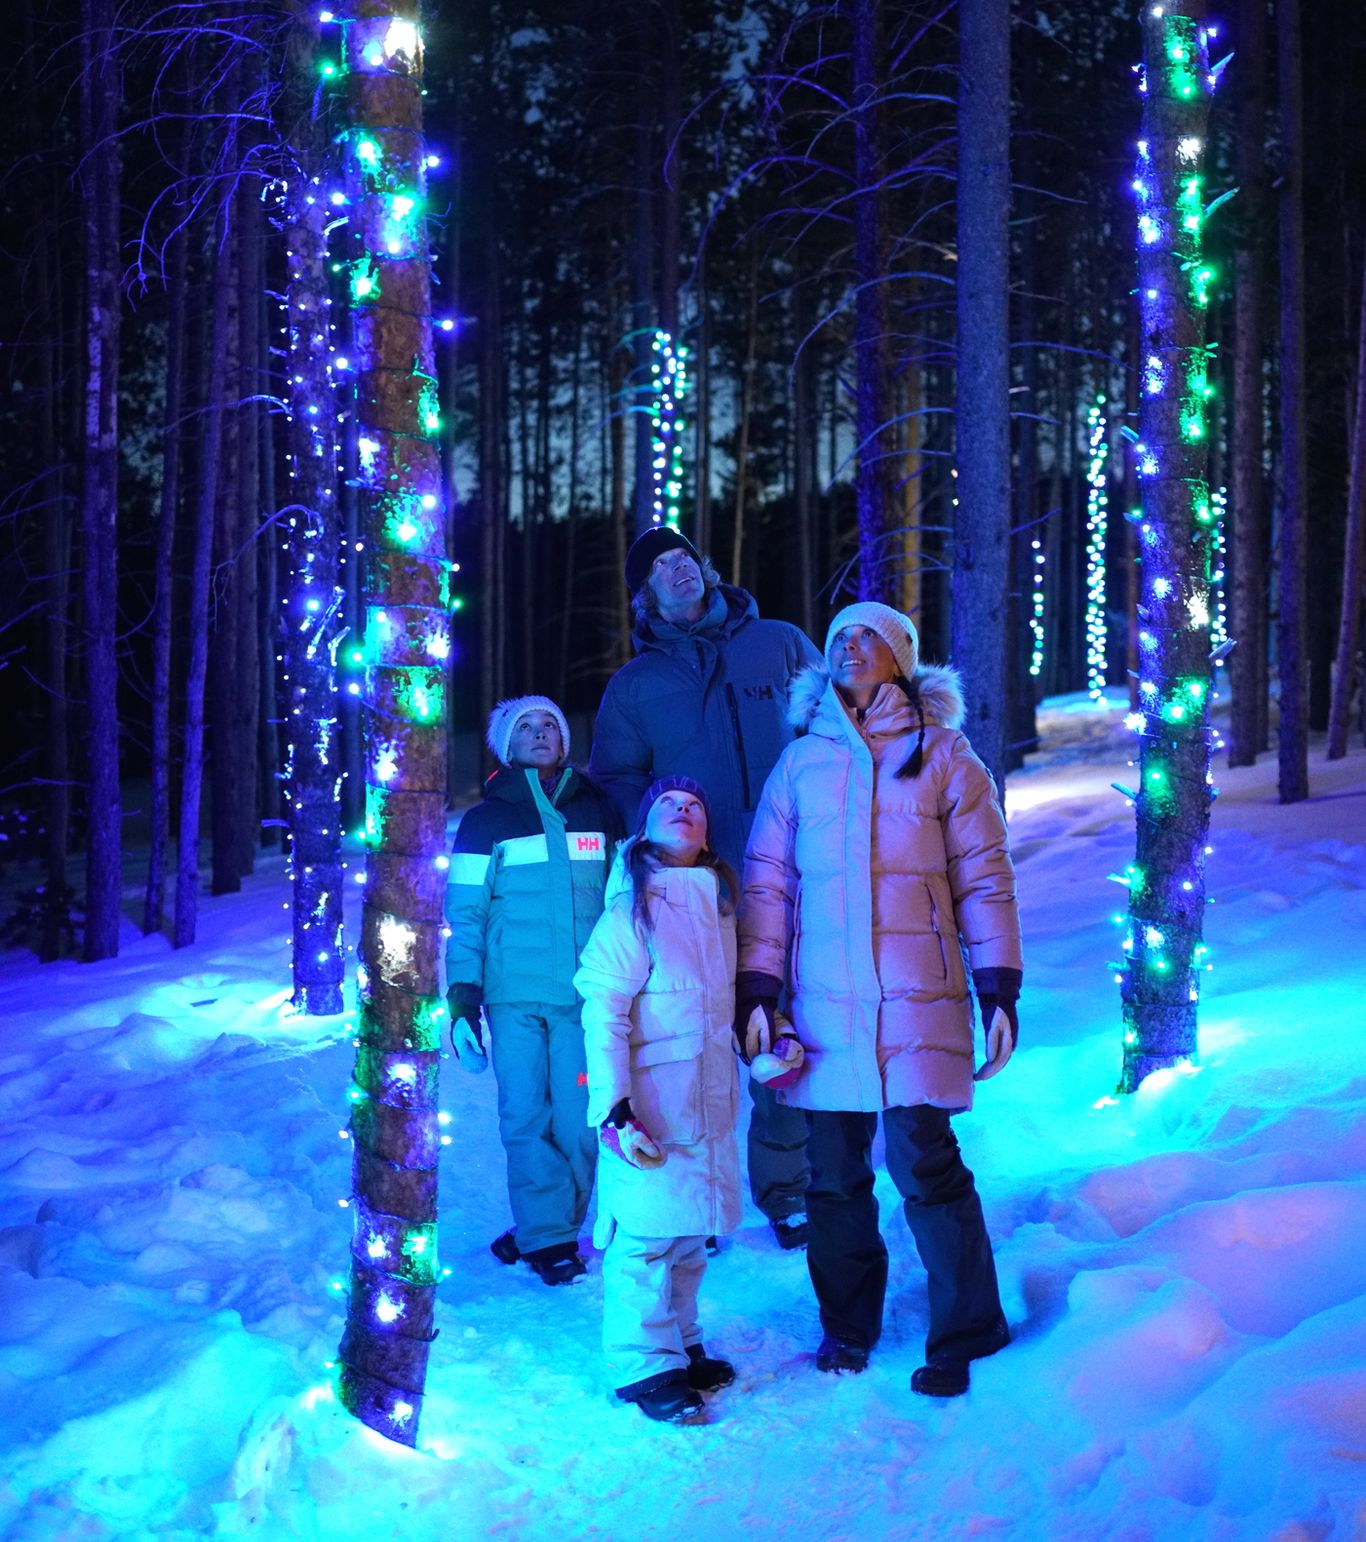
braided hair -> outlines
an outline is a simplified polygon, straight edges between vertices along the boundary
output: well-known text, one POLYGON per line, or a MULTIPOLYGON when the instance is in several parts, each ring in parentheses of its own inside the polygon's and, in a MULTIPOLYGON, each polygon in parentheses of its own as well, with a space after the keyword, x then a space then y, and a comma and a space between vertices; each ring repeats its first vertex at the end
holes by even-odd
POLYGON ((901 690, 916 713, 918 721, 918 733, 916 745, 911 754, 895 774, 898 779, 917 777, 923 766, 926 722, 922 703, 918 692, 910 681, 898 673, 894 682, 901 690))

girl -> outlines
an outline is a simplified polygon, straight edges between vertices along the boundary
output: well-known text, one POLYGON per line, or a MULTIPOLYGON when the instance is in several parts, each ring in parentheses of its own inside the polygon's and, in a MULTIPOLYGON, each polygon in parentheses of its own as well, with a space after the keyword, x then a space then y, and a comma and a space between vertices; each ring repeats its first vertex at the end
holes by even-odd
POLYGON ((656 780, 641 802, 635 835, 624 845, 612 872, 607 907, 584 948, 575 984, 583 998, 590 1124, 598 1127, 603 1157, 599 1167, 596 1243, 604 1248, 604 1350, 617 1395, 657 1421, 692 1422, 704 1408, 700 1393, 728 1385, 735 1377, 731 1364, 705 1355, 695 1309, 709 1236, 735 1230, 740 1218, 738 1158, 735 1138, 738 1090, 733 1045, 736 876, 708 846, 709 810, 706 792, 695 781, 679 776, 656 780))

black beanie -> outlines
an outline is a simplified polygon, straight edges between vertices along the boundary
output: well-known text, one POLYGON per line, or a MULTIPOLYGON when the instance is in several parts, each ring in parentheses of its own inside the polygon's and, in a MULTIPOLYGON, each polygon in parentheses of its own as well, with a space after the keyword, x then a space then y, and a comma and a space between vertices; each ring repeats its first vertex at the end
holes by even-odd
POLYGON ((659 525, 646 530, 633 543, 626 556, 624 573, 628 590, 633 596, 647 580, 656 560, 667 551, 682 549, 701 566, 702 560, 694 545, 676 528, 666 525, 659 525))

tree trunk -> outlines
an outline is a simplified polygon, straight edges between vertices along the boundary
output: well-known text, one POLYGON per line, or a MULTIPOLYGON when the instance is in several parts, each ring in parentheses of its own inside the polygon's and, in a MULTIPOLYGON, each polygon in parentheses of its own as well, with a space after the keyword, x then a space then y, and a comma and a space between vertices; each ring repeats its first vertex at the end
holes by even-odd
POLYGON ((1209 270, 1202 265, 1203 167, 1210 93, 1203 0, 1168 0, 1164 7, 1146 7, 1142 16, 1146 89, 1136 184, 1139 196, 1138 281, 1144 387, 1140 417, 1142 604, 1139 788, 1131 793, 1137 820, 1137 856, 1124 876, 1129 892, 1129 931, 1120 972, 1125 1030, 1121 1091, 1133 1092, 1149 1074, 1195 1056, 1198 986, 1205 950, 1201 940, 1205 905, 1204 859, 1209 816, 1210 579, 1214 546, 1214 516, 1206 479, 1207 455, 1205 316, 1209 270))
POLYGON ((1280 396, 1281 506, 1278 542, 1278 674, 1279 678, 1278 787, 1282 804, 1308 798, 1309 655, 1306 609, 1308 492, 1305 423, 1304 251, 1303 214, 1303 116, 1299 0, 1278 0, 1276 13, 1282 156, 1279 234, 1280 299, 1280 396))
POLYGON ((159 932, 164 924, 166 860, 170 836, 171 687, 175 533, 179 509, 189 231, 183 228, 172 237, 167 284, 169 304, 161 491, 156 539, 151 716, 150 850, 143 927, 146 934, 159 932))
POLYGON ((884 199, 879 183, 882 173, 880 86, 880 6, 877 0, 852 0, 853 37, 854 205, 854 240, 857 475, 856 490, 858 556, 857 598, 879 600, 887 591, 881 542, 887 521, 886 467, 881 438, 887 423, 886 313, 884 199))
POLYGON ((960 0, 957 316, 956 452, 958 507, 955 513, 951 656, 963 679, 966 712, 964 728, 974 748, 1004 791, 1006 637, 1010 509, 1009 352, 1009 5, 1008 0, 960 0))
POLYGON ((220 473, 217 486, 214 571, 211 592, 211 636, 208 666, 211 869, 211 894, 216 895, 241 892, 239 825, 242 774, 237 704, 241 685, 237 670, 241 535, 241 283, 242 232, 240 196, 231 200, 226 240, 219 250, 220 269, 215 280, 228 290, 223 332, 219 344, 223 357, 223 396, 220 435, 220 473))
POLYGON ((748 449, 755 390, 755 375, 757 363, 757 323, 758 279, 756 254, 751 257, 745 347, 741 368, 739 419, 737 431, 735 503, 730 570, 730 583, 741 584, 741 566, 745 519, 748 449))
POLYGON ((653 429, 649 410, 656 298, 654 275, 655 218, 655 185, 659 170, 653 151, 655 139, 655 95, 654 64, 656 48, 654 22, 651 12, 642 7, 638 12, 634 142, 634 215, 630 228, 630 242, 633 301, 632 335, 634 360, 630 396, 634 433, 633 528, 637 535, 653 524, 653 429))
MULTIPOLYGON (((289 182, 284 213, 287 279, 289 502, 289 592, 284 610, 284 668, 287 738, 286 781, 292 889, 292 971, 294 1007, 309 1015, 332 1015, 343 1010, 344 952, 342 942, 343 871, 338 783, 338 705, 335 654, 344 625, 344 591, 339 582, 338 452, 335 397, 330 366, 328 205, 312 195, 311 170, 321 166, 325 152, 321 127, 309 122, 301 152, 303 171, 289 182)), ((300 74, 306 77, 318 53, 314 23, 299 20, 300 74)))
POLYGON ((234 728, 240 774, 236 839, 238 873, 244 877, 253 871, 260 829, 259 791, 262 773, 259 759, 260 681, 259 637, 260 633, 257 539, 262 529, 261 509, 260 434, 262 378, 258 372, 260 344, 260 302, 265 283, 263 243, 264 225, 260 183, 253 176, 240 184, 238 198, 241 235, 240 352, 242 399, 237 411, 240 476, 238 491, 238 544, 235 556, 236 617, 236 686, 234 728))
POLYGON ((88 963, 118 955, 121 908, 121 795, 120 791, 117 638, 118 388, 120 320, 119 269, 120 152, 116 133, 121 84, 110 0, 82 0, 81 130, 88 174, 84 202, 86 282, 86 360, 82 498, 83 588, 89 771, 86 917, 83 956, 88 963))
POLYGON ((503 634, 501 625, 503 532, 502 424, 505 407, 502 378, 501 278, 496 227, 486 214, 483 227, 485 306, 479 333, 479 470, 480 558, 482 571, 480 721, 484 723, 503 690, 502 650, 503 634))
POLYGON ((362 982, 350 1127, 354 1148, 354 1225, 346 1327, 339 1351, 342 1403, 365 1424, 401 1445, 416 1446, 435 1307, 439 1052, 446 1013, 437 990, 445 882, 446 704, 450 587, 431 326, 431 284, 426 226, 420 35, 415 0, 367 0, 344 31, 352 126, 342 142, 351 212, 361 490, 366 512, 366 878, 360 947, 362 982))
POLYGON ((1362 682, 1359 652, 1361 609, 1366 586, 1366 266, 1364 262, 1356 376, 1356 396, 1353 423, 1341 603, 1328 728, 1327 759, 1341 759, 1347 752, 1349 715, 1353 696, 1362 682))
POLYGON ((177 948, 193 943, 196 934, 199 884, 199 847, 204 760, 205 699, 208 668, 209 626, 209 595, 219 475, 224 384, 224 359, 231 292, 227 283, 215 280, 216 259, 226 238, 229 219, 226 207, 210 229, 205 265, 212 302, 211 337, 204 364, 197 497, 188 622, 190 649, 185 686, 186 697, 182 784, 178 833, 173 942, 177 948))
MULTIPOLYGON (((277 665, 277 631, 279 623, 279 537, 272 415, 262 411, 258 421, 261 507, 270 523, 264 526, 257 542, 258 624, 258 666, 260 711, 258 737, 261 846, 277 846, 283 825, 282 772, 277 665)), ((260 300, 258 368, 260 379, 268 380, 270 372, 270 313, 276 301, 265 293, 263 284, 260 300)), ((339 543, 343 539, 339 515, 335 536, 339 543)), ((337 463, 333 474, 339 478, 341 467, 337 463)), ((339 822, 342 818, 340 803, 337 810, 339 822)))
POLYGON ((1236 150, 1243 236, 1234 258, 1234 346, 1232 372, 1231 516, 1228 543, 1231 567, 1229 631, 1237 643, 1227 663, 1232 702, 1229 721, 1228 765, 1234 767, 1254 765, 1261 745, 1260 723, 1264 680, 1266 609, 1263 460, 1262 213, 1264 208, 1266 0, 1241 0, 1239 8, 1238 88, 1236 150))

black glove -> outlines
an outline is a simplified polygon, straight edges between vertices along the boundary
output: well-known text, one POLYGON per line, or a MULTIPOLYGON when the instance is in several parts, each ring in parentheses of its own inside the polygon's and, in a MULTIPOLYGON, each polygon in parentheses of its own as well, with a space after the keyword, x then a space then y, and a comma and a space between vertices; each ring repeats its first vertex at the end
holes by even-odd
POLYGON ((450 1017, 450 1037, 452 1049, 462 1069, 475 1073, 484 1071, 488 1064, 480 1021, 481 992, 476 987, 465 984, 453 984, 448 988, 447 1001, 450 1017))
POLYGON ((973 971, 973 981, 983 1022, 986 1059, 974 1074, 974 1080, 986 1080, 998 1073, 1008 1063, 1018 1042, 1019 1029, 1016 1005, 1022 984, 1022 971, 1006 967, 994 967, 973 971), (996 1020, 999 1011, 1008 1026, 1007 1032, 1000 1032, 996 1020))
POLYGON ((775 1015, 782 982, 758 971, 741 971, 736 978, 736 1007, 733 1025, 737 1052, 747 1066, 756 1055, 772 1051, 775 1032, 775 1015), (761 1020, 750 1023, 757 1010, 761 1020))

